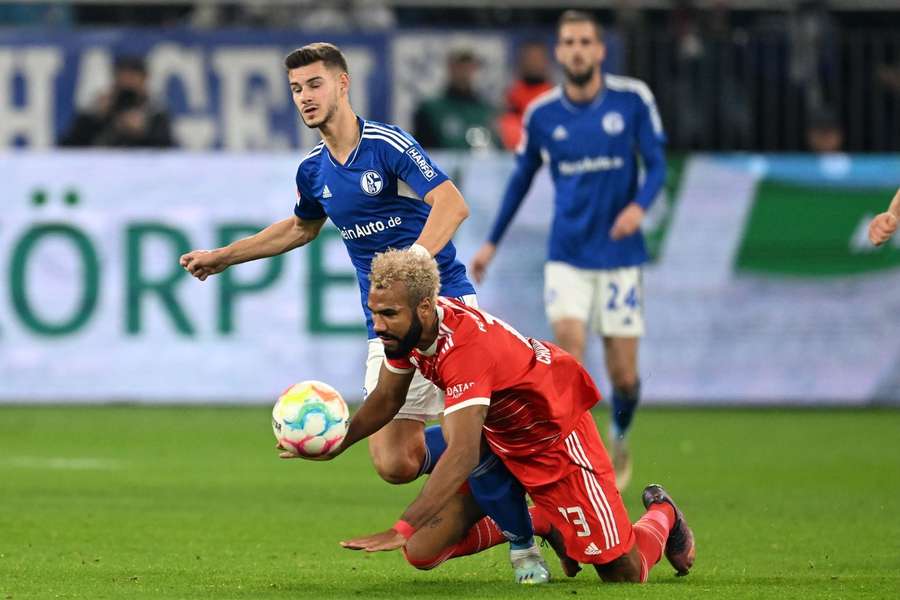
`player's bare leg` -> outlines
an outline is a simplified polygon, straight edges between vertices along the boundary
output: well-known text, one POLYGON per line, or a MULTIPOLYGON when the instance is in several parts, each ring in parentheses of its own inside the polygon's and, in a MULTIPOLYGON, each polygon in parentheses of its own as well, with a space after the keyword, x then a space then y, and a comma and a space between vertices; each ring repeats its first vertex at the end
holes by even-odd
POLYGON ((612 583, 637 583, 641 582, 641 560, 639 550, 636 543, 629 552, 610 562, 602 565, 594 565, 597 573, 602 581, 612 583))
POLYGON ((552 324, 555 338, 558 345, 582 363, 584 358, 586 342, 586 325, 584 321, 574 318, 564 318, 556 320, 552 324))
MULTIPOLYGON (((473 554, 505 542, 505 538, 496 523, 486 517, 471 495, 461 491, 452 498, 429 524, 415 532, 404 548, 403 553, 408 562, 417 569, 424 570, 433 569, 449 559, 473 554)), ((510 555, 516 582, 522 584, 541 584, 550 581, 549 570, 538 548, 535 544, 527 550, 513 550, 510 555)))
POLYGON ((369 438, 369 450, 372 461, 379 476, 388 483, 397 484, 409 483, 417 478, 420 474, 425 454, 424 422, 414 419, 396 418, 369 438))
POLYGON ((430 570, 453 556, 456 545, 464 538, 466 533, 485 515, 469 494, 457 493, 428 524, 415 532, 404 547, 404 556, 411 565, 422 570, 430 570))
POLYGON ((625 489, 630 481, 632 472, 632 463, 626 435, 638 403, 640 387, 638 372, 638 353, 639 337, 603 337, 604 353, 607 370, 614 392, 611 404, 613 412, 610 429, 610 447, 613 465, 615 469, 617 486, 621 490, 625 489))

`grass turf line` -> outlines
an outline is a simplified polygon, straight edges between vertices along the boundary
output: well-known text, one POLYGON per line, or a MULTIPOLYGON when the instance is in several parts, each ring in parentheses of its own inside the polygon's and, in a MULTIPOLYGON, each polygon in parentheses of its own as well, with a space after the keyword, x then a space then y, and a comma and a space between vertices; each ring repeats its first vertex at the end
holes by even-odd
POLYGON ((636 461, 634 483, 624 496, 633 520, 640 515, 639 495, 643 482, 663 482, 681 504, 698 537, 698 563, 690 576, 676 579, 664 558, 646 586, 605 586, 587 569, 573 580, 564 579, 548 548, 544 549, 556 580, 545 588, 521 588, 512 583, 505 548, 449 562, 428 573, 407 566, 398 552, 367 555, 340 549, 338 540, 387 528, 421 486, 390 486, 376 478, 363 444, 330 463, 277 460, 266 407, 115 407, 0 407, 0 600, 32 598, 490 598, 614 596, 618 598, 882 598, 900 596, 900 412, 888 410, 688 410, 644 409, 638 414, 632 442, 636 461))

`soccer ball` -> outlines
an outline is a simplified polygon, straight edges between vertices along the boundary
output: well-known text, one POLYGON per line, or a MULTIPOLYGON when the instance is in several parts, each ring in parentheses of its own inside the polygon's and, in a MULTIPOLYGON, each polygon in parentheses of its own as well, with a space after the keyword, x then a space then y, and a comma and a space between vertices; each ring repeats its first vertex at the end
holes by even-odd
POLYGON ((282 393, 275 405, 272 414, 272 423, 275 436, 282 448, 300 456, 313 457, 325 454, 342 441, 346 434, 349 421, 349 409, 339 392, 327 384, 319 381, 304 381, 290 387, 282 393))

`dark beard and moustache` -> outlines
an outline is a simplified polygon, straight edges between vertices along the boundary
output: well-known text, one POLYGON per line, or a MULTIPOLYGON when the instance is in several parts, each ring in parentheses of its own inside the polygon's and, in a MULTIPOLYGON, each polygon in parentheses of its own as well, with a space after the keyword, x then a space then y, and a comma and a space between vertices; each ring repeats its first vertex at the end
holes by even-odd
POLYGON ((319 128, 329 122, 335 113, 337 109, 337 105, 335 102, 330 108, 324 118, 319 122, 315 124, 311 124, 307 123, 305 119, 302 119, 304 124, 310 129, 314 129, 319 128))
POLYGON ((589 68, 581 73, 574 72, 566 68, 564 71, 567 81, 578 87, 583 87, 589 83, 592 78, 594 72, 594 68, 589 68))
POLYGON ((382 336, 396 341, 400 342, 396 350, 390 350, 385 346, 385 357, 395 359, 406 357, 418 343, 421 338, 423 329, 422 322, 414 310, 411 326, 403 338, 398 338, 394 336, 382 336))

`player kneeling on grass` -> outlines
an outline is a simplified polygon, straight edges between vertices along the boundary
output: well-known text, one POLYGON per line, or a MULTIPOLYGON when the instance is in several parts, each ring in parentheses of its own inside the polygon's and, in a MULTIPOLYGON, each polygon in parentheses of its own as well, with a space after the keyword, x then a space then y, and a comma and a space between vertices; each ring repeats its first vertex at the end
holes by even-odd
POLYGON ((664 552, 679 575, 687 574, 695 559, 694 536, 671 497, 658 484, 646 487, 641 498, 648 511, 632 526, 615 483, 613 468, 589 411, 601 397, 589 375, 571 355, 549 343, 527 338, 499 319, 452 299, 438 297, 439 275, 433 260, 417 253, 393 250, 376 255, 371 266, 369 304, 377 335, 384 341, 386 357, 377 387, 352 419, 344 442, 329 458, 384 427, 400 409, 416 369, 446 392, 443 427, 449 445, 417 498, 389 530, 341 543, 346 548, 376 551, 402 548, 408 561, 418 568, 433 568, 448 558, 477 552, 504 540, 499 530, 460 488, 479 463, 485 443, 527 490, 535 505, 531 510, 535 532, 547 539, 560 557, 566 575, 574 576, 580 563, 593 564, 603 581, 643 582, 664 552))

